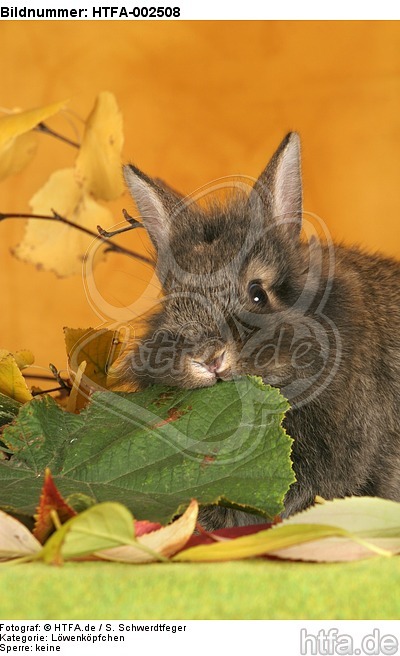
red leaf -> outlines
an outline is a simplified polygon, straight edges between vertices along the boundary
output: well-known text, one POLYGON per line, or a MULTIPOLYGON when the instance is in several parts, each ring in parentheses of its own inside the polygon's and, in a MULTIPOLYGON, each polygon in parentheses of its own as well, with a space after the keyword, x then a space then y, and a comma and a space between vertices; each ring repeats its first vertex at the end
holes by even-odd
POLYGON ((187 549, 202 544, 211 544, 221 538, 226 539, 232 539, 246 535, 253 534, 272 527, 276 522, 272 523, 266 523, 220 529, 213 532, 202 531, 201 535, 194 535, 189 539, 184 548, 187 549))
POLYGON ((55 526, 52 517, 52 512, 56 513, 61 524, 65 523, 69 519, 77 514, 66 502, 58 490, 53 480, 49 469, 45 469, 45 475, 38 508, 35 517, 35 525, 33 534, 39 541, 42 545, 46 541, 50 534, 54 532, 55 526))
POLYGON ((151 522, 147 520, 142 520, 134 522, 135 532, 135 537, 138 537, 148 533, 150 533, 163 527, 158 523, 151 522))

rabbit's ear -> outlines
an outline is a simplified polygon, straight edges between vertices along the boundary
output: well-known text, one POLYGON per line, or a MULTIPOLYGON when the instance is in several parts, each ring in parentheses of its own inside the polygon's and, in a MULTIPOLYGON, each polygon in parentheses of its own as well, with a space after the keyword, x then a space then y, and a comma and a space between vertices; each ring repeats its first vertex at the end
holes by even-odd
POLYGON ((273 220, 277 225, 281 225, 287 233, 298 238, 301 229, 302 209, 302 189, 300 155, 300 138, 296 132, 291 132, 283 140, 267 166, 261 174, 254 186, 250 196, 251 206, 261 208, 264 216, 269 221, 273 220))
POLYGON ((129 164, 124 166, 123 170, 126 183, 141 215, 145 227, 157 250, 168 244, 172 213, 181 199, 181 198, 170 189, 163 183, 157 183, 133 165, 129 164))

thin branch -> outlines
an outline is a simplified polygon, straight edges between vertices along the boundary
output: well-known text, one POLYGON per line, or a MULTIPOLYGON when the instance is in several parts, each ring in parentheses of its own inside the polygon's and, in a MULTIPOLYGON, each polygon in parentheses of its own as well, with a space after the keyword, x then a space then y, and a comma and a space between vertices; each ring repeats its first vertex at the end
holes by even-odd
MULTIPOLYGON (((35 374, 33 373, 23 373, 24 378, 29 378, 41 380, 50 380, 54 381, 54 375, 35 374)), ((63 380, 65 379, 60 379, 64 382, 67 382, 63 380)))
POLYGON ((141 223, 129 215, 126 209, 123 209, 122 212, 125 219, 129 224, 129 226, 121 228, 117 230, 110 232, 105 230, 98 224, 97 229, 100 235, 108 239, 114 236, 131 230, 140 227, 144 227, 141 223))
POLYGON ((59 370, 54 365, 50 363, 49 368, 52 374, 53 375, 45 374, 23 373, 24 378, 29 378, 43 380, 49 380, 58 382, 58 387, 53 388, 44 390, 38 390, 32 391, 32 396, 36 396, 49 393, 58 391, 67 392, 69 395, 71 391, 71 386, 68 381, 62 378, 59 370))
POLYGON ((132 227, 133 228, 137 227, 141 227, 142 225, 141 223, 129 215, 129 214, 125 208, 123 208, 122 211, 122 213, 125 219, 132 227))
POLYGON ((58 387, 50 389, 34 391, 32 392, 32 396, 38 396, 42 394, 53 393, 51 392, 61 391, 65 391, 66 388, 61 386, 62 387, 58 387))
POLYGON ((72 385, 67 381, 62 378, 61 377, 60 371, 51 363, 49 363, 49 368, 54 377, 60 386, 62 388, 68 390, 69 393, 72 389, 72 385))
POLYGON ((34 129, 34 130, 48 135, 56 138, 76 148, 80 149, 80 144, 68 138, 61 134, 56 132, 47 126, 44 122, 40 122, 34 129))
MULTIPOLYGON (((149 258, 111 242, 108 238, 100 234, 98 234, 76 223, 71 221, 60 215, 52 209, 53 215, 40 215, 20 213, 0 213, 0 221, 12 218, 35 219, 59 222, 77 229, 94 238, 99 239, 107 245, 107 252, 112 251, 118 253, 123 254, 148 264, 153 265, 153 261, 149 258)), ((138 221, 138 226, 134 227, 144 227, 138 221)))
POLYGON ((131 226, 124 227, 112 232, 107 231, 104 229, 99 225, 97 225, 97 229, 100 236, 105 238, 108 239, 122 233, 132 230, 131 226))

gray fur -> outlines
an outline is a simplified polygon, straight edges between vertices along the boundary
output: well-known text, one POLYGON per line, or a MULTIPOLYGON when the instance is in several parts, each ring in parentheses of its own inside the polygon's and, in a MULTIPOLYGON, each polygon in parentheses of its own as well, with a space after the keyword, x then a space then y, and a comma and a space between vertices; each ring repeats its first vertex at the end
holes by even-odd
MULTIPOLYGON (((238 191, 225 205, 214 203, 205 208, 183 198, 133 167, 126 167, 126 179, 143 213, 143 221, 157 250, 157 271, 165 293, 161 309, 151 318, 142 344, 125 360, 124 377, 140 386, 156 383, 196 388, 244 374, 261 375, 265 382, 280 387, 292 405, 283 423, 294 440, 292 458, 297 479, 285 497, 286 516, 310 506, 317 494, 327 499, 352 495, 374 495, 400 501, 400 443, 398 432, 400 393, 400 264, 392 259, 365 253, 361 249, 300 240, 301 212, 301 186, 299 137, 292 132, 284 140, 248 196, 238 191), (269 298, 261 309, 249 300, 249 283, 260 281, 269 298), (156 363, 160 342, 164 349, 164 367, 156 363), (140 351, 145 344, 147 359, 140 351)), ((215 508, 203 511, 203 520, 208 528, 255 521, 235 511, 215 508)))

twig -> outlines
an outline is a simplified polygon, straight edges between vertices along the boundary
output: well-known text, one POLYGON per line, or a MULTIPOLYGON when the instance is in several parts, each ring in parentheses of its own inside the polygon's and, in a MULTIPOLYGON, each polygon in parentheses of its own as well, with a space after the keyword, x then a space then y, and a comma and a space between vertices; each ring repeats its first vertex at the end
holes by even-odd
POLYGON ((53 375, 56 380, 61 387, 61 388, 65 389, 69 392, 71 391, 72 385, 68 383, 68 382, 61 378, 60 371, 51 363, 49 363, 49 368, 53 375))
POLYGON ((76 148, 80 149, 80 144, 56 132, 47 126, 44 122, 40 122, 34 129, 35 130, 56 138, 76 148))
POLYGON ((49 368, 52 374, 53 375, 45 375, 41 374, 37 375, 33 374, 23 374, 25 378, 32 378, 44 380, 54 380, 55 379, 59 386, 54 388, 43 390, 33 391, 31 396, 36 396, 53 392, 60 391, 64 391, 69 395, 71 391, 71 384, 67 381, 61 378, 60 372, 54 365, 50 363, 49 368))
POLYGON ((43 390, 33 391, 31 392, 34 397, 42 394, 53 393, 51 392, 61 391, 67 389, 63 386, 60 387, 59 387, 43 390))
MULTIPOLYGON (((0 213, 0 221, 12 218, 35 219, 59 222, 77 229, 86 234, 102 241, 107 245, 107 252, 112 251, 118 253, 123 254, 148 264, 153 265, 153 261, 149 258, 111 242, 108 238, 100 234, 98 234, 76 223, 71 221, 60 215, 52 209, 53 215, 40 215, 20 213, 0 213)), ((143 227, 138 221, 138 226, 134 227, 143 227)))
POLYGON ((140 227, 144 227, 141 223, 129 215, 126 209, 123 209, 122 212, 125 219, 130 225, 126 227, 118 229, 118 230, 110 232, 105 230, 98 224, 97 229, 100 235, 108 239, 114 236, 131 230, 140 227))
MULTIPOLYGON (((46 375, 42 374, 26 373, 24 372, 23 374, 24 378, 28 378, 44 380, 50 380, 54 381, 54 375, 46 375)), ((67 382, 63 380, 65 379, 60 379, 64 382, 67 382)))
POLYGON ((52 375, 45 374, 23 373, 24 378, 30 378, 35 379, 56 381, 59 386, 54 388, 43 390, 32 391, 32 396, 36 396, 49 393, 59 391, 63 391, 68 393, 66 394, 70 394, 71 390, 71 385, 68 381, 61 378, 60 372, 54 365, 50 363, 49 368, 52 374, 52 375))
POLYGON ((108 239, 115 236, 116 235, 129 231, 133 229, 133 227, 129 226, 110 232, 104 229, 99 225, 97 225, 97 229, 100 236, 105 238, 108 239))
POLYGON ((129 215, 129 214, 125 208, 123 208, 122 211, 122 213, 125 219, 132 227, 133 228, 137 227, 141 227, 142 225, 141 223, 129 215))

